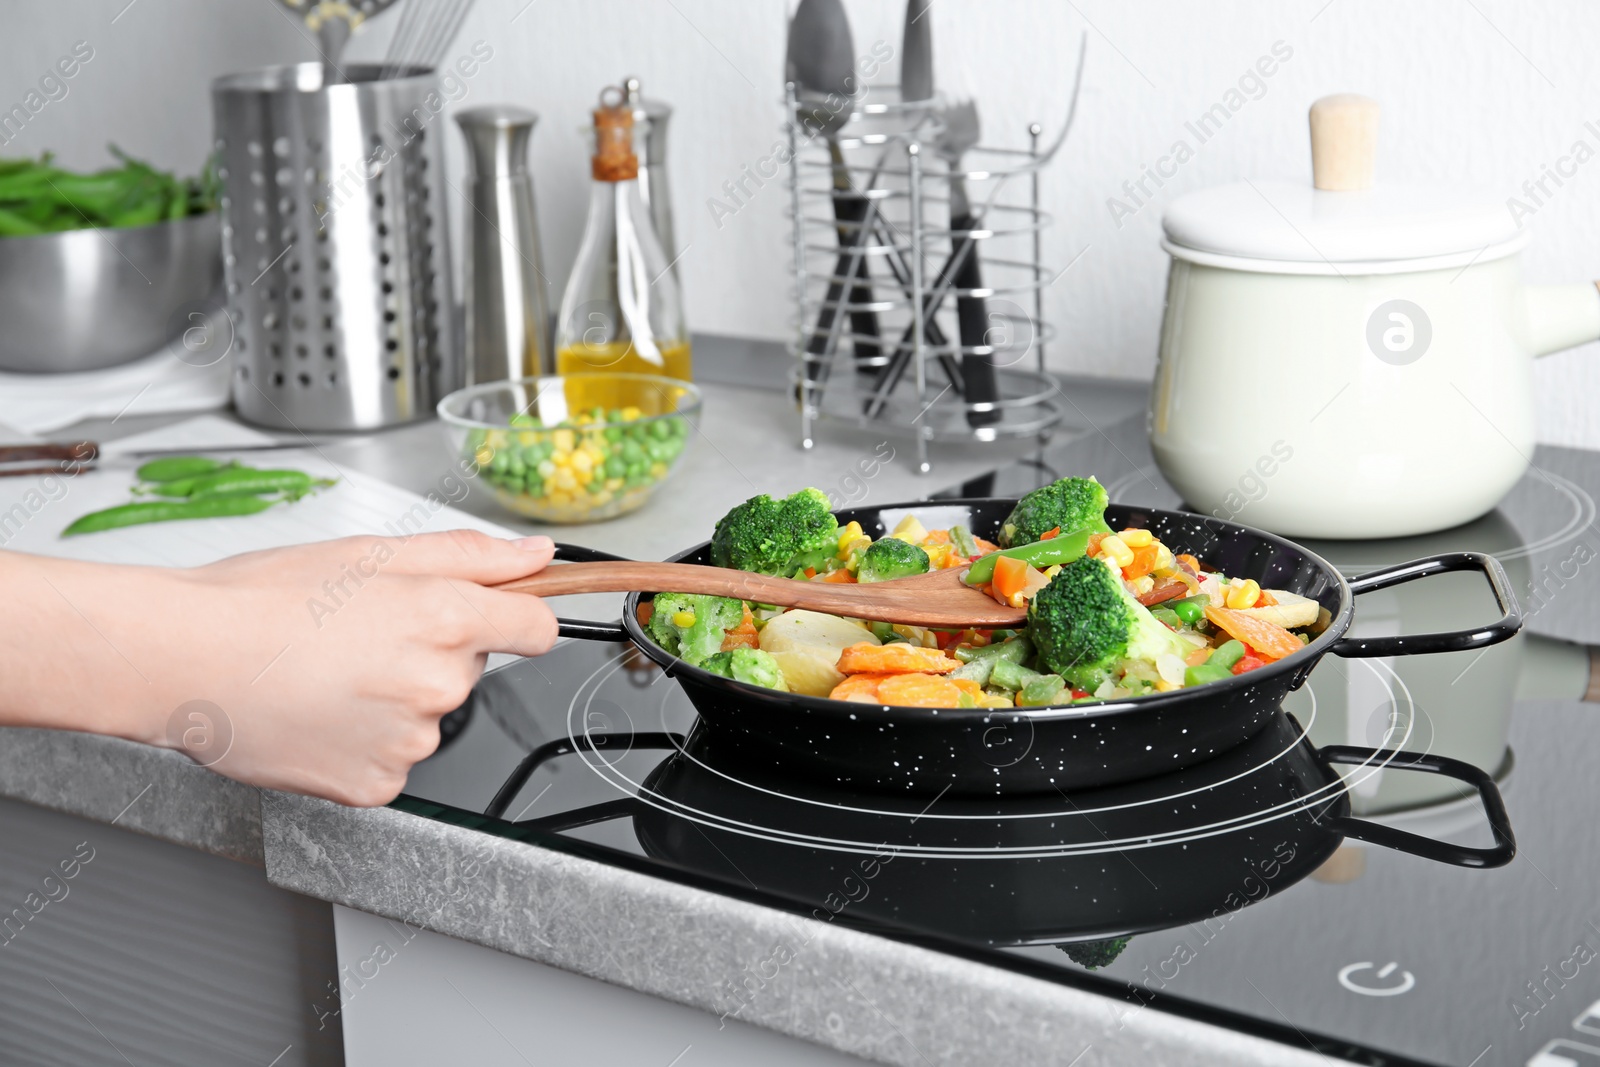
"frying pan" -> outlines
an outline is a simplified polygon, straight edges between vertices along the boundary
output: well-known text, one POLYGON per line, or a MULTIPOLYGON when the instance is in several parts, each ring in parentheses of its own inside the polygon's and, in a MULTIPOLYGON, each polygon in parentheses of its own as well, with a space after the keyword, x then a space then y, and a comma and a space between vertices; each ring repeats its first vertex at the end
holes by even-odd
MULTIPOLYGON (((562 636, 632 643, 681 684, 708 731, 749 767, 818 776, 857 788, 904 793, 1022 794, 1094 787, 1145 778, 1197 764, 1244 742, 1282 714, 1282 699, 1301 684, 1326 653, 1348 658, 1407 656, 1470 650, 1506 641, 1521 627, 1521 612, 1501 564, 1481 552, 1447 552, 1376 570, 1349 581, 1314 552, 1270 533, 1208 516, 1112 504, 1105 516, 1112 529, 1146 528, 1176 552, 1187 552, 1227 574, 1314 599, 1330 612, 1331 622, 1304 650, 1278 662, 1222 681, 1165 693, 1064 706, 1005 709, 943 709, 879 707, 786 693, 748 685, 687 664, 652 641, 636 619, 641 593, 628 594, 620 625, 561 620, 562 636), (1494 621, 1444 633, 1347 639, 1357 595, 1459 569, 1482 572, 1502 613, 1494 621)), ((1015 504, 1015 499, 969 499, 853 508, 835 512, 841 525, 855 520, 872 537, 884 536, 905 514, 915 514, 929 530, 963 524, 991 541, 1015 504)), ((586 561, 620 558, 569 545, 557 545, 557 560, 586 561)), ((710 563, 708 541, 672 557, 673 562, 710 563)))
MULTIPOLYGON (((606 739, 628 750, 655 748, 672 753, 645 777, 639 794, 516 824, 552 833, 627 816, 646 855, 698 870, 734 870, 753 884, 799 901, 824 903, 813 914, 826 920, 847 907, 860 923, 889 922, 994 945, 1040 945, 1109 938, 1192 923, 1208 923, 1287 888, 1316 870, 1347 838, 1470 869, 1504 866, 1515 856, 1515 841, 1501 798, 1489 775, 1467 763, 1422 753, 1342 746, 1315 747, 1294 717, 1285 712, 1241 745, 1199 765, 1132 783, 1037 797, 982 798, 864 797, 833 785, 774 774, 749 775, 704 720, 687 735, 642 734, 606 739), (1436 840, 1351 816, 1348 790, 1334 764, 1348 765, 1355 780, 1384 770, 1409 770, 1456 779, 1477 792, 1494 843, 1482 848, 1436 840)), ((536 750, 484 813, 498 820, 539 764, 586 747, 582 738, 536 750)))

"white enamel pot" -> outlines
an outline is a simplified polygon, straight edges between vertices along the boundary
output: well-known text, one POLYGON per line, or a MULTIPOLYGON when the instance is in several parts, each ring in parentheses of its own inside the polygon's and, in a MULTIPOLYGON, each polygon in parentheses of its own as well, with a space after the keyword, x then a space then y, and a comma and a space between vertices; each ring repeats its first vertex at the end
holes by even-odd
POLYGON ((1293 537, 1386 538, 1432 532, 1465 523, 1490 511, 1527 470, 1535 445, 1532 359, 1600 337, 1600 291, 1592 284, 1532 286, 1522 282, 1520 252, 1529 239, 1499 201, 1427 187, 1372 187, 1369 179, 1376 104, 1340 96, 1319 101, 1311 112, 1317 186, 1263 180, 1202 191, 1174 200, 1164 219, 1164 246, 1172 258, 1149 421, 1153 455, 1166 478, 1199 510, 1293 537))

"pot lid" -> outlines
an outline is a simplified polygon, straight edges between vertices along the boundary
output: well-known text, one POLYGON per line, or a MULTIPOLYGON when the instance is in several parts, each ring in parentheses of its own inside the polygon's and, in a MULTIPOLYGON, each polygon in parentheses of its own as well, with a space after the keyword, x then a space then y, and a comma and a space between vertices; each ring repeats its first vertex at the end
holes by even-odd
POLYGON ((1374 101, 1346 94, 1321 99, 1310 108, 1314 184, 1277 180, 1246 181, 1187 194, 1173 201, 1162 219, 1167 246, 1178 256, 1188 251, 1253 260, 1327 265, 1355 263, 1379 264, 1477 253, 1480 260, 1520 247, 1523 235, 1502 201, 1478 191, 1417 185, 1376 185, 1372 179, 1378 108, 1374 101))

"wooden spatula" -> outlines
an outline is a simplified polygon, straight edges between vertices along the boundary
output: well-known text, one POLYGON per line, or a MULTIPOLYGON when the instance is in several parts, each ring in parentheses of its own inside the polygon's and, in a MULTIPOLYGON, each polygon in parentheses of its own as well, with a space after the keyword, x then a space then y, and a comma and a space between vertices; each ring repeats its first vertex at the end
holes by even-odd
POLYGON ((1026 609, 1006 607, 962 580, 967 567, 952 568, 877 583, 843 584, 779 578, 711 566, 675 563, 620 561, 612 562, 554 564, 535 575, 503 584, 497 588, 546 596, 600 592, 667 591, 716 595, 775 605, 807 609, 860 619, 953 629, 976 628, 1014 628, 1025 624, 1026 609))

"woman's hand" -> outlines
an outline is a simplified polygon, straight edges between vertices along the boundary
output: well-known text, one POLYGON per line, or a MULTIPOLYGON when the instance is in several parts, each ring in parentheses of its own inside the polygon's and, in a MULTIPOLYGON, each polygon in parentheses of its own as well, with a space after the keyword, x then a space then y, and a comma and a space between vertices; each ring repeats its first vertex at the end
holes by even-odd
POLYGON ((0 553, 0 588, 25 610, 11 618, 19 640, 0 648, 0 677, 21 682, 0 696, 0 723, 89 730, 187 750, 214 770, 249 784, 321 796, 351 805, 383 805, 401 790, 411 766, 437 749, 439 719, 463 703, 491 652, 543 654, 556 640, 556 621, 537 597, 485 588, 542 570, 554 553, 548 537, 508 541, 465 530, 398 538, 358 537, 244 554, 191 570, 118 566, 0 553))

